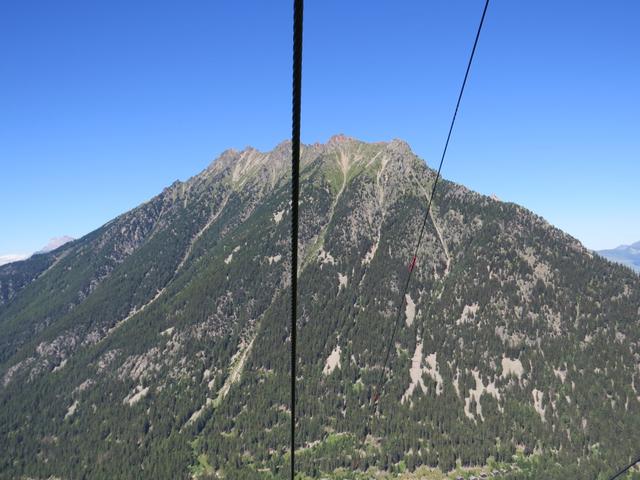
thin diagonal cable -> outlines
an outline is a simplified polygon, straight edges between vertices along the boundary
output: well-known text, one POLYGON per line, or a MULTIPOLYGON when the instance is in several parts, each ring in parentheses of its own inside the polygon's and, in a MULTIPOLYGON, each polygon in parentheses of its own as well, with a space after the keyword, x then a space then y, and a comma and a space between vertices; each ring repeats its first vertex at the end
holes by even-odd
POLYGON ((610 480, 615 480, 615 479, 620 477, 629 470, 637 464, 640 463, 640 456, 636 457, 631 463, 621 469, 615 474, 607 479, 610 480))
POLYGON ((431 192, 417 242, 400 299, 400 304, 390 339, 387 348, 385 358, 373 398, 374 405, 376 404, 384 384, 384 374, 390 355, 391 349, 402 313, 403 308, 406 302, 406 295, 411 279, 419 248, 421 244, 428 219, 432 203, 443 165, 460 105, 471 67, 490 0, 486 0, 472 49, 451 122, 433 186, 431 192))
POLYGON ((297 355, 296 351, 297 341, 297 294, 298 254, 298 224, 300 153, 301 96, 303 29, 303 0, 294 0, 293 31, 293 71, 292 94, 292 169, 291 202, 292 213, 291 218, 291 403, 290 407, 291 413, 291 433, 290 444, 291 452, 291 480, 295 478, 295 437, 296 415, 296 367, 297 355))

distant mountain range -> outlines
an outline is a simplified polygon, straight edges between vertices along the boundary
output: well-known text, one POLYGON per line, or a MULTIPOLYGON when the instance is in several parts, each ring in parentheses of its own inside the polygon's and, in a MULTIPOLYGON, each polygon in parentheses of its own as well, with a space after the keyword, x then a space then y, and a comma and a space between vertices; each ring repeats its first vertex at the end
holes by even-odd
MULTIPOLYGON (((336 135, 326 144, 303 145, 301 156, 297 408, 297 480, 325 479, 338 480, 498 477, 503 480, 604 478, 637 454, 640 419, 640 277, 625 267, 605 260, 525 208, 476 193, 444 179, 439 184, 414 265, 412 259, 436 173, 402 141, 367 143, 336 135), (409 290, 400 298, 410 263, 414 268, 409 290), (380 396, 376 384, 384 380, 380 396)), ((153 198, 85 236, 48 253, 0 267, 0 479, 183 479, 276 480, 288 478, 290 416, 290 141, 269 152, 228 150, 201 173, 184 182, 175 182, 153 198)))
MULTIPOLYGON (((74 238, 69 236, 65 236, 57 237, 52 238, 46 245, 39 250, 32 254, 41 254, 48 253, 60 247, 69 242, 74 240, 74 238)), ((30 257, 30 254, 7 254, 5 255, 0 255, 0 266, 11 263, 24 260, 30 257)))
POLYGON ((5 255, 0 255, 0 266, 7 264, 24 260, 30 255, 26 254, 7 254, 5 255))
POLYGON ((601 250, 596 253, 610 260, 627 266, 640 273, 640 241, 639 241, 630 245, 621 245, 614 249, 601 250))
POLYGON ((69 242, 74 240, 74 238, 69 236, 65 236, 57 237, 52 238, 43 248, 35 252, 35 254, 41 254, 50 252, 60 247, 69 242))

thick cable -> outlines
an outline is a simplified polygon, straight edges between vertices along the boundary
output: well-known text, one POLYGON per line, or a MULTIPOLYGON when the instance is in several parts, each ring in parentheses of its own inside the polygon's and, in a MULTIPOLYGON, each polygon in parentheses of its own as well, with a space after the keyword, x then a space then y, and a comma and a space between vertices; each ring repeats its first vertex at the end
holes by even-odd
POLYGON ((291 386, 291 402, 290 406, 291 416, 290 447, 290 476, 291 480, 295 478, 295 444, 296 422, 296 372, 297 354, 296 350, 297 342, 297 303, 298 249, 298 223, 300 156, 301 93, 303 30, 303 0, 294 0, 293 31, 293 71, 292 94, 292 149, 291 220, 291 386))

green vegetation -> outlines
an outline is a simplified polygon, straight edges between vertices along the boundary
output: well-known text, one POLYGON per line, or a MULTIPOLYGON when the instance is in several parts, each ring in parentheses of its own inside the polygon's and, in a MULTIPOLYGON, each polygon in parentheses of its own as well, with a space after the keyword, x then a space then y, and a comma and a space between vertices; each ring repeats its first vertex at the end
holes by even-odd
MULTIPOLYGON (((407 306, 397 303, 425 207, 424 193, 435 175, 400 144, 367 144, 345 139, 339 146, 312 146, 304 149, 300 238, 302 243, 299 299, 297 440, 299 479, 467 478, 497 469, 505 479, 603 478, 634 455, 640 422, 637 363, 640 341, 640 279, 630 271, 593 256, 574 240, 519 206, 491 200, 444 180, 435 199, 433 220, 428 221, 409 292, 415 310, 409 320, 407 306), (375 408, 373 395, 398 310, 402 313, 384 378, 384 389, 375 408), (346 182, 336 158, 349 157, 346 182)), ((57 251, 0 270, 0 478, 212 478, 269 480, 287 478, 289 466, 289 208, 285 166, 290 152, 283 149, 260 156, 232 183, 235 152, 189 181, 172 185, 155 198, 57 251)))

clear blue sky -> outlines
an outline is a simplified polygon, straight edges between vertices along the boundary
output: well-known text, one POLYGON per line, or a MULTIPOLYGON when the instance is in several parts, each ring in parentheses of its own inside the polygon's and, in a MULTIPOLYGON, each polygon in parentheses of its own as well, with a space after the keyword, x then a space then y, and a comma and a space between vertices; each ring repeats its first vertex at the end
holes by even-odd
MULTIPOLYGON (((266 151, 290 135, 291 1, 88 2, 14 0, 0 3, 0 226, 0 254, 31 252, 58 235, 80 236, 156 194, 173 181, 195 175, 226 148, 250 145, 266 151)), ((640 185, 640 3, 633 1, 492 1, 443 174, 483 193, 522 204, 583 241, 590 249, 640 241, 639 189, 640 185)), ((302 134, 304 143, 323 142, 338 131, 369 141, 403 138, 432 166, 438 159, 483 4, 483 0, 343 1, 306 1, 302 134)))

